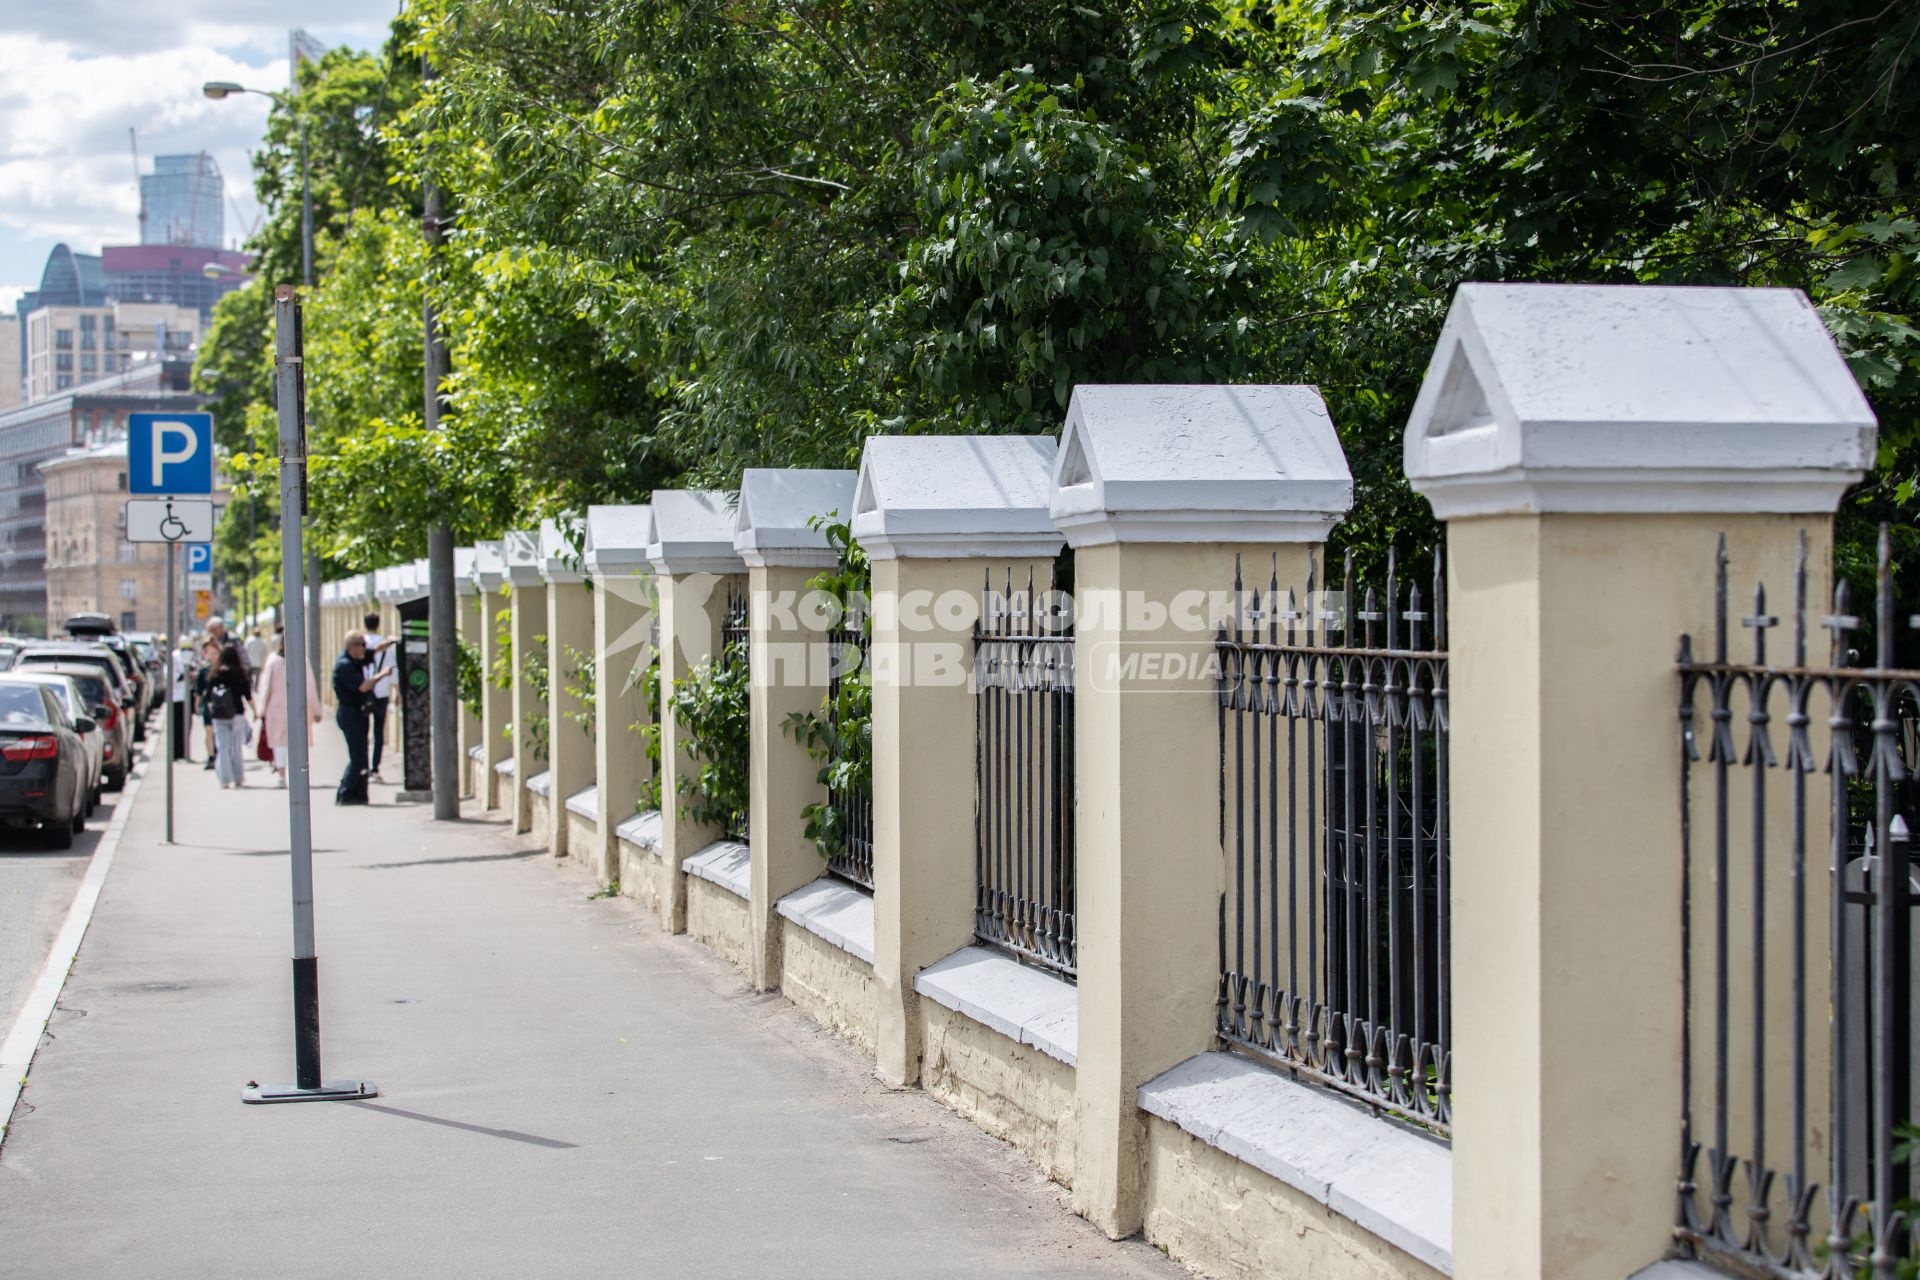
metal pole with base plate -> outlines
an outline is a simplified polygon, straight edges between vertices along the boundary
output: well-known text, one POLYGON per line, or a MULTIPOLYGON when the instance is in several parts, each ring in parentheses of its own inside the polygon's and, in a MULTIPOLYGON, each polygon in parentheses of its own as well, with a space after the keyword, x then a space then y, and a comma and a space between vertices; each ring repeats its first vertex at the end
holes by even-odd
POLYGON ((280 479, 285 660, 288 713, 288 786, 294 938, 293 977, 296 1077, 294 1084, 250 1085, 242 1092, 243 1103, 269 1103, 370 1098, 379 1092, 371 1081, 322 1079, 317 966, 314 931, 308 736, 300 729, 308 723, 306 671, 309 663, 309 641, 305 626, 303 520, 306 513, 303 342, 300 305, 293 286, 281 285, 274 290, 280 479))

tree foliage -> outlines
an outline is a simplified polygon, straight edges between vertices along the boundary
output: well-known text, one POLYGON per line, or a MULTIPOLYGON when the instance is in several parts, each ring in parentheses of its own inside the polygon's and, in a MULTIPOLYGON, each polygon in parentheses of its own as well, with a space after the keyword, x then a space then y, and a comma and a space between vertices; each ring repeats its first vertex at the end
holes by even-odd
MULTIPOLYGON (((313 133, 324 249, 310 313, 318 517, 331 563, 352 569, 419 552, 430 513, 473 535, 598 500, 632 501, 669 480, 730 486, 745 465, 849 465, 870 431, 1052 432, 1077 382, 1202 380, 1316 383, 1326 393, 1357 479, 1356 511, 1339 536, 1365 556, 1434 539, 1432 517, 1401 480, 1399 437, 1453 288, 1465 279, 1790 285, 1810 293, 1883 421, 1882 464, 1850 500, 1842 537, 1911 512, 1919 485, 1920 325, 1915 319, 1918 7, 1875 0, 1451 0, 1383 7, 1347 0, 1050 0, 843 6, 808 0, 559 0, 537 7, 486 0, 416 0, 381 58, 329 54, 274 123, 258 184, 270 214, 257 242, 267 276, 285 275, 298 211, 287 154, 294 112, 330 125, 313 133), (443 434, 422 431, 419 318, 430 299, 453 352, 443 434), (449 192, 448 244, 430 258, 415 219, 427 180, 449 192)), ((262 305, 246 291, 223 304, 200 365, 219 391, 224 440, 242 442, 264 394, 262 305)))

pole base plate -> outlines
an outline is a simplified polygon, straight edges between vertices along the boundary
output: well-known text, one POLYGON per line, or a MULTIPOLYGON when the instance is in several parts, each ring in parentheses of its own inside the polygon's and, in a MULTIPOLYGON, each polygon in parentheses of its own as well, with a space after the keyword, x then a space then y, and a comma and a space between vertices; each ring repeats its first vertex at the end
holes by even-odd
POLYGON ((333 1080, 323 1082, 318 1089, 303 1089, 292 1083, 262 1085, 250 1083, 242 1092, 242 1102, 248 1104, 256 1104, 365 1099, 379 1096, 377 1087, 372 1081, 354 1080, 333 1080))

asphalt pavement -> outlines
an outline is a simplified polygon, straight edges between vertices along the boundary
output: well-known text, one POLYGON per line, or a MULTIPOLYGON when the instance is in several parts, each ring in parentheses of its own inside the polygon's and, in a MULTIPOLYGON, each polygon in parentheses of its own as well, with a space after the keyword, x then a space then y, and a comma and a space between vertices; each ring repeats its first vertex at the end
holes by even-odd
POLYGON ((40 972, 97 845, 118 803, 119 793, 107 792, 103 801, 69 850, 52 850, 38 831, 0 829, 0 1039, 11 1026, 23 1001, 40 972))
MULTIPOLYGON (((493 821, 433 824, 429 806, 396 804, 389 784, 368 809, 335 809, 326 780, 314 789, 316 894, 326 1075, 371 1077, 382 1091, 374 1102, 242 1106, 242 1087, 292 1076, 286 799, 255 765, 246 792, 221 792, 198 766, 179 771, 178 846, 161 844, 158 775, 141 787, 95 915, 0 1149, 0 1272, 9 1277, 738 1277, 1161 1277, 1187 1274, 1141 1242, 1113 1243, 1064 1208, 1064 1195, 1016 1153, 912 1090, 890 1090, 872 1077, 870 1057, 823 1032, 779 996, 753 993, 733 968, 690 939, 669 936, 633 901, 595 897, 586 878, 493 821)), ((315 776, 337 771, 342 752, 326 725, 315 776)))

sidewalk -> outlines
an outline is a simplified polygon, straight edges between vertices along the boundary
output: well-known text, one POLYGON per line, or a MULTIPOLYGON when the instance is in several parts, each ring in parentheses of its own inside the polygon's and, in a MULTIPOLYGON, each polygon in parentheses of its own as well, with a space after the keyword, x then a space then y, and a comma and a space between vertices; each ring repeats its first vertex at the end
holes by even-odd
POLYGON ((686 938, 669 938, 629 900, 590 899, 586 879, 495 822, 433 825, 428 806, 391 804, 394 787, 376 787, 374 808, 336 810, 329 794, 343 755, 330 725, 322 726, 315 768, 316 891, 326 1075, 370 1077, 382 1090, 375 1102, 243 1107, 242 1086, 292 1077, 286 804, 256 765, 247 792, 224 794, 197 764, 176 774, 178 847, 160 844, 163 790, 157 770, 140 790, 115 866, 0 1153, 0 1272, 10 1277, 437 1277, 506 1276, 1163 1277, 1187 1274, 1145 1244, 1114 1244, 1063 1208, 1064 1196, 1017 1155, 916 1092, 881 1087, 866 1060, 777 997, 751 993, 735 970, 686 938))

